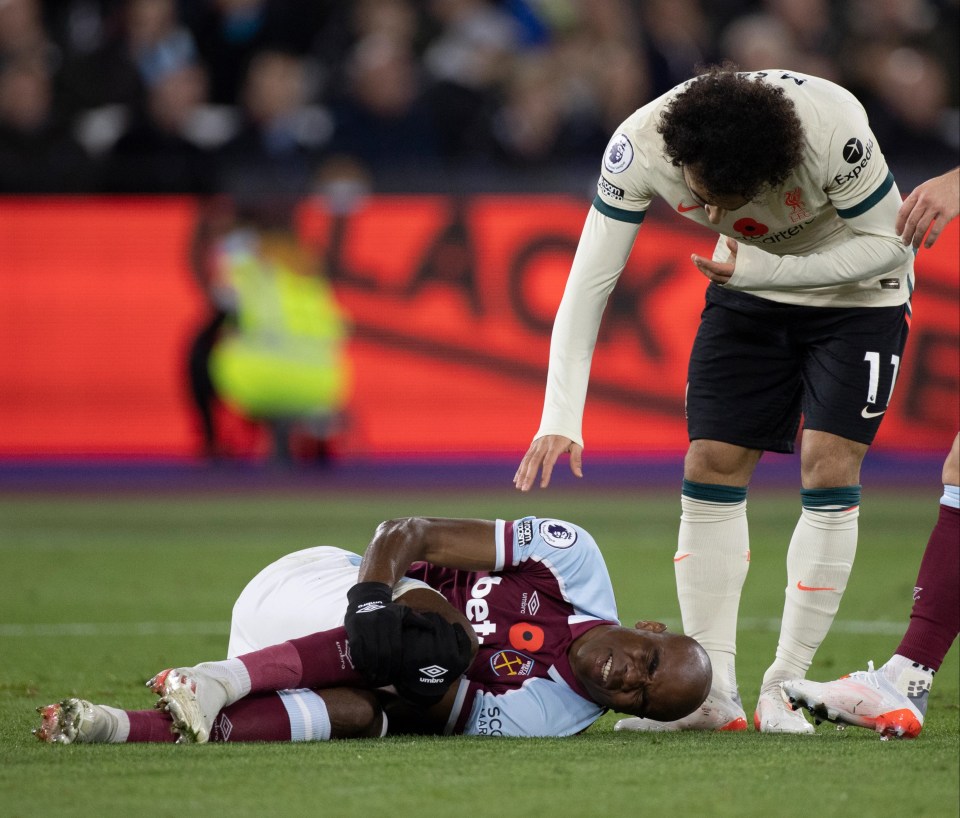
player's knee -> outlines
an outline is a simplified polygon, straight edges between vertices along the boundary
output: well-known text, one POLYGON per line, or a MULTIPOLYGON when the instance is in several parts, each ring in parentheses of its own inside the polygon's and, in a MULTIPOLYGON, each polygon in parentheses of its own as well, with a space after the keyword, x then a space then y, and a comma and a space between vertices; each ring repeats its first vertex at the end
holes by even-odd
POLYGON ((355 726, 355 737, 380 737, 383 733, 383 727, 384 713, 374 694, 369 691, 365 691, 357 698, 357 714, 355 726))
POLYGON ((383 735, 384 714, 377 697, 373 691, 348 688, 335 688, 317 692, 324 701, 331 720, 331 737, 336 739, 357 738, 374 738, 383 735))
POLYGON ((698 439, 691 442, 684 461, 684 478, 691 481, 710 484, 746 486, 761 455, 759 451, 717 441, 698 439))
POLYGON ((811 489, 855 485, 860 483, 860 470, 863 459, 869 447, 864 444, 824 432, 804 431, 801 453, 801 476, 803 488, 811 489))

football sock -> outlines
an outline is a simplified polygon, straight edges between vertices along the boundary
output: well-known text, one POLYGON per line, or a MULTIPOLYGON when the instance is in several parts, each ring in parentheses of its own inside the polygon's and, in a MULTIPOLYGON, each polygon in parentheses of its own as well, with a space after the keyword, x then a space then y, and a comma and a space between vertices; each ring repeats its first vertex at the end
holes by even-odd
POLYGON ((714 690, 734 697, 737 692, 735 663, 737 618, 741 592, 748 571, 750 555, 746 507, 747 488, 707 484, 684 480, 681 498, 682 513, 678 539, 678 550, 674 557, 678 596, 685 633, 700 642, 712 661, 714 690))
POLYGON ((345 628, 339 627, 289 641, 218 663, 209 663, 223 667, 230 675, 228 690, 230 703, 249 693, 269 692, 291 688, 311 687, 319 689, 342 686, 369 687, 361 673, 354 668, 349 655, 345 628))
POLYGON ((210 742, 289 741, 318 741, 329 740, 331 736, 331 723, 325 702, 317 693, 308 689, 280 690, 272 695, 250 696, 227 707, 215 718, 210 737, 210 742))
POLYGON ((914 661, 900 654, 896 654, 878 670, 889 680, 893 683, 902 694, 908 697, 921 713, 925 715, 929 692, 932 687, 935 670, 930 667, 914 661))
POLYGON ((168 713, 155 709, 137 711, 126 711, 125 716, 129 725, 129 730, 123 741, 134 743, 148 742, 155 743, 164 742, 171 743, 176 741, 179 736, 171 731, 172 720, 168 713))
POLYGON ((802 511, 787 552, 787 584, 780 636, 775 660, 763 677, 763 687, 785 679, 804 677, 816 651, 828 632, 840 603, 852 566, 857 546, 860 485, 843 487, 801 490, 802 511))
POLYGON ((937 671, 960 630, 960 515, 960 487, 947 486, 941 501, 938 520, 931 533, 922 558, 914 590, 914 601, 908 628, 896 652, 937 671))
MULTIPOLYGON (((249 696, 223 709, 215 718, 210 734, 210 742, 297 741, 314 741, 329 740, 331 736, 331 723, 325 702, 316 692, 306 689, 297 689, 262 695, 249 696)), ((155 709, 139 711, 124 711, 99 705, 98 707, 120 717, 116 720, 128 726, 127 730, 106 735, 98 731, 95 741, 138 743, 175 742, 178 736, 171 729, 172 721, 168 713, 155 709)))
POLYGON ((200 663, 194 667, 198 670, 203 671, 208 678, 219 683, 225 692, 224 706, 232 703, 251 693, 251 682, 249 672, 239 657, 220 661, 200 663))

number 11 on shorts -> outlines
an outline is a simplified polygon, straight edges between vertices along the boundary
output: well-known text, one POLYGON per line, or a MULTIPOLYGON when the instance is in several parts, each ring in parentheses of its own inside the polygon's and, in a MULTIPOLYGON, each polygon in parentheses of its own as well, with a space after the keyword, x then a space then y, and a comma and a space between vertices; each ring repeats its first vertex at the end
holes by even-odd
MULTIPOLYGON (((880 374, 880 353, 869 351, 865 353, 864 360, 868 363, 870 368, 867 400, 867 404, 876 405, 880 374)), ((889 392, 887 397, 886 406, 888 406, 893 393, 899 370, 900 356, 893 354, 890 359, 890 364, 893 369, 889 392)), ((863 411, 864 417, 868 417, 869 407, 865 407, 863 411)), ((883 412, 876 412, 872 415, 880 414, 883 412)))

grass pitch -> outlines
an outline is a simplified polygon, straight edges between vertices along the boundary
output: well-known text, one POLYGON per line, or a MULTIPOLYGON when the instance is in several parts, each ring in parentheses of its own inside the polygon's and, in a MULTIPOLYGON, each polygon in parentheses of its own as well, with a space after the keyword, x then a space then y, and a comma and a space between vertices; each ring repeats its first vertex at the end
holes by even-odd
MULTIPOLYGON (((833 816, 866 815, 957 816, 960 805, 958 650, 955 645, 936 679, 925 728, 919 740, 882 742, 872 732, 823 725, 810 737, 702 734, 645 735, 613 733, 614 715, 608 714, 581 737, 551 740, 404 738, 311 744, 47 746, 29 735, 38 722, 34 708, 72 694, 132 709, 153 706, 143 682, 160 668, 224 656, 231 603, 246 581, 268 562, 292 550, 329 543, 361 551, 379 520, 409 514, 512 518, 532 513, 575 520, 596 535, 612 572, 623 621, 658 618, 680 628, 672 565, 679 508, 677 493, 576 491, 512 492, 327 493, 220 495, 7 496, 0 504, 0 816, 163 815, 478 816, 833 816)), ((917 567, 937 510, 937 495, 870 490, 865 489, 857 562, 834 628, 819 651, 809 677, 825 680, 889 657, 906 626, 917 567)), ((751 716, 762 673, 773 657, 783 596, 785 549, 800 509, 797 492, 777 493, 753 489, 750 501, 752 563, 740 609, 738 673, 747 714, 751 716)))

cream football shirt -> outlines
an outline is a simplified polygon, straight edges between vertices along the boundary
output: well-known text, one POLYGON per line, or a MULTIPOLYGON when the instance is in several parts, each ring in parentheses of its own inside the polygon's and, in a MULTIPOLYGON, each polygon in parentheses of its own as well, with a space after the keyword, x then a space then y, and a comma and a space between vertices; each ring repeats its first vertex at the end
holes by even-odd
POLYGON ((780 302, 827 307, 879 307, 905 304, 913 289, 913 252, 901 242, 894 229, 901 196, 868 123, 864 108, 852 94, 828 80, 780 69, 751 72, 755 78, 782 87, 795 106, 804 131, 805 151, 801 164, 780 187, 768 190, 740 210, 726 212, 720 224, 711 224, 688 190, 679 167, 672 166, 656 128, 666 105, 690 83, 684 83, 636 111, 622 123, 605 149, 596 196, 585 223, 553 328, 546 396, 538 435, 561 434, 582 445, 582 418, 592 356, 605 303, 625 266, 646 211, 655 196, 664 200, 679 214, 720 234, 713 256, 716 261, 729 261, 726 236, 739 242, 735 270, 725 288, 780 302))

